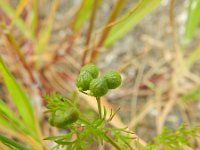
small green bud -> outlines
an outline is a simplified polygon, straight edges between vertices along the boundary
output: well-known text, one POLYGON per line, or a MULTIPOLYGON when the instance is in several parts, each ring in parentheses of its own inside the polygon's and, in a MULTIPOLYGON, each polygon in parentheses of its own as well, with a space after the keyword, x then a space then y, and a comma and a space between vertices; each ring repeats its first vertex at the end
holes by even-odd
POLYGON ((48 118, 48 122, 53 126, 54 126, 54 122, 53 124, 54 120, 54 116, 53 115, 48 118))
POLYGON ((77 110, 74 109, 70 111, 67 118, 66 122, 67 124, 71 124, 77 121, 79 117, 79 114, 77 110))
POLYGON ((79 117, 79 114, 77 110, 70 108, 72 109, 69 109, 65 111, 57 110, 55 114, 49 117, 49 120, 48 120, 51 125, 59 128, 64 128, 68 125, 73 123, 77 121, 79 117))
POLYGON ((89 88, 92 96, 99 97, 105 95, 108 91, 108 87, 106 82, 105 79, 104 79, 100 77, 99 78, 93 79, 90 84, 90 87, 89 88))
POLYGON ((119 87, 122 81, 121 76, 118 72, 114 71, 110 71, 106 73, 103 78, 106 80, 107 84, 109 89, 114 89, 118 87, 118 85, 119 87))
POLYGON ((90 73, 91 74, 93 78, 97 78, 99 73, 99 71, 96 65, 92 64, 87 64, 81 68, 80 72, 86 71, 90 73))
POLYGON ((80 91, 85 91, 89 89, 90 82, 91 82, 93 78, 91 74, 90 73, 86 71, 82 71, 78 77, 77 77, 76 81, 76 85, 80 91))

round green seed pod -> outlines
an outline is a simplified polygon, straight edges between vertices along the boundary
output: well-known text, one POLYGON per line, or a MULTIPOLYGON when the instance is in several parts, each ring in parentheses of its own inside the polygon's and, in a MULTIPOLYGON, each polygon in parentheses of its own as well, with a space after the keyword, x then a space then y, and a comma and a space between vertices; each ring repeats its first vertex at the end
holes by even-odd
POLYGON ((106 73, 103 77, 106 81, 109 89, 114 89, 118 87, 118 85, 119 87, 122 81, 121 75, 117 72, 115 71, 110 71, 106 73))
POLYGON ((57 110, 55 114, 49 118, 49 123, 53 126, 60 128, 64 128, 68 125, 73 123, 77 121, 79 117, 79 115, 78 111, 72 108, 71 110, 71 108, 65 111, 57 110))
POLYGON ((93 79, 90 84, 90 87, 89 87, 91 95, 97 97, 99 97, 105 95, 108 91, 108 87, 106 82, 105 79, 104 79, 100 77, 99 78, 93 79))
POLYGON ((90 73, 91 74, 93 78, 97 78, 99 73, 99 71, 96 65, 94 64, 87 64, 81 68, 80 72, 86 71, 90 73))
POLYGON ((85 91, 89 89, 90 82, 91 82, 93 78, 91 74, 90 73, 86 71, 82 71, 79 75, 76 80, 76 85, 80 91, 85 91))

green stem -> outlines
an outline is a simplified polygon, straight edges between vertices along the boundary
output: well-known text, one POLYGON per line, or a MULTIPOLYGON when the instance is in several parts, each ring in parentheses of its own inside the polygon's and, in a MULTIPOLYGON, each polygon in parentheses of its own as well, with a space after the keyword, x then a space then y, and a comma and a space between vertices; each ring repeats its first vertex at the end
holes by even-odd
POLYGON ((121 148, 116 144, 118 143, 114 143, 116 142, 112 140, 109 136, 105 135, 109 143, 113 145, 117 150, 121 150, 121 148))
POLYGON ((99 113, 99 117, 102 118, 101 103, 100 98, 101 97, 96 97, 98 108, 99 113))

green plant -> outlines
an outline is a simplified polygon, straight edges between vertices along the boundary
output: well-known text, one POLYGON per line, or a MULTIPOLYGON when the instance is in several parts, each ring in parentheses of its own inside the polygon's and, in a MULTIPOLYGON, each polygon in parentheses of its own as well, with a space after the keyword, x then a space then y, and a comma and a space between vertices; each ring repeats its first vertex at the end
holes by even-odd
MULTIPOLYGON (((95 142, 100 144, 104 141, 111 144, 114 147, 119 150, 128 149, 133 149, 134 146, 131 144, 133 140, 137 142, 130 132, 125 129, 111 128, 113 127, 108 126, 108 122, 114 117, 115 113, 110 115, 110 119, 106 119, 106 114, 107 112, 105 108, 102 115, 101 108, 100 97, 104 95, 108 92, 108 83, 110 89, 115 88, 121 84, 121 77, 116 71, 110 71, 102 77, 97 77, 89 81, 90 86, 89 91, 85 90, 86 91, 79 90, 85 94, 90 95, 96 97, 97 102, 99 111, 99 117, 95 118, 88 119, 85 114, 81 114, 75 103, 74 103, 69 99, 65 98, 58 94, 55 94, 51 96, 47 96, 46 98, 48 102, 47 108, 48 108, 47 112, 51 114, 49 118, 50 124, 57 127, 68 128, 68 133, 64 135, 58 136, 54 136, 46 138, 46 140, 54 140, 57 144, 55 147, 56 150, 60 147, 64 147, 67 149, 83 149, 83 150, 87 149, 89 145, 95 142), (52 122, 52 116, 54 120, 58 120, 59 126, 52 122), (70 112, 65 111, 68 110, 75 110, 75 116, 70 112), (56 115, 57 111, 60 114, 56 115), (67 119, 64 117, 67 116, 67 119), (67 114, 63 114, 66 112, 67 114)), ((200 126, 195 126, 188 129, 184 123, 175 131, 168 128, 164 128, 161 134, 155 137, 153 141, 142 147, 138 145, 137 149, 147 150, 160 149, 170 150, 175 149, 182 149, 186 146, 192 148, 193 139, 197 137, 200 130, 200 126)), ((86 73, 84 69, 82 69, 81 73, 86 73)), ((87 68, 88 67, 83 66, 83 68, 87 68)))
POLYGON ((97 67, 93 64, 88 64, 84 66, 83 66, 80 72, 80 74, 77 78, 76 83, 78 88, 80 92, 83 92, 86 94, 96 97, 97 102, 99 111, 100 118, 102 114, 101 115, 100 97, 105 95, 108 91, 108 89, 113 89, 118 87, 121 83, 121 76, 118 72, 114 71, 110 71, 106 73, 103 77, 98 77, 99 72, 97 67), (88 75, 90 74, 92 75, 93 73, 93 79, 88 75), (89 93, 86 93, 84 91, 88 90, 89 87, 89 93), (87 73, 89 72, 89 74, 87 73))
POLYGON ((108 126, 108 122, 114 117, 115 113, 110 115, 110 119, 106 119, 106 110, 104 107, 104 113, 102 118, 100 99, 100 97, 106 94, 108 90, 108 84, 110 86, 114 85, 115 88, 120 85, 121 81, 121 76, 116 72, 109 72, 104 76, 109 78, 104 78, 98 77, 98 71, 97 67, 93 64, 88 64, 83 66, 78 77, 76 82, 78 89, 83 92, 89 89, 83 88, 85 84, 89 85, 90 92, 84 93, 96 97, 97 102, 99 110, 99 117, 88 120, 86 116, 80 113, 76 105, 69 100, 70 99, 65 98, 58 94, 55 94, 51 96, 47 96, 45 99, 49 102, 47 106, 48 110, 46 112, 50 113, 49 122, 52 125, 61 128, 66 128, 70 131, 65 135, 60 136, 56 136, 45 138, 48 140, 54 140, 58 144, 55 148, 62 146, 66 146, 66 149, 87 149, 88 145, 95 142, 100 143, 104 141, 108 142, 112 145, 117 149, 122 149, 127 148, 132 149, 130 142, 133 137, 131 137, 131 133, 127 135, 127 131, 125 129, 121 129, 113 128, 108 126), (91 76, 88 76, 88 74, 93 74, 94 79, 91 80, 91 76), (79 78, 84 77, 84 82, 79 78), (72 136, 76 137, 72 140, 72 136), (115 78, 116 79, 117 85, 115 82, 115 78), (87 81, 87 76, 89 79, 87 81), (120 78, 120 83, 118 82, 120 78), (80 128, 82 128, 80 133, 80 128), (112 82, 109 81, 112 80, 112 82))
POLYGON ((1 98, 0 101, 0 128, 2 128, 4 132, 9 132, 11 137, 13 137, 19 141, 26 141, 26 145, 19 144, 11 139, 9 140, 7 137, 3 136, 0 137, 0 141, 9 145, 13 147, 11 148, 21 149, 24 147, 23 149, 27 149, 28 150, 27 146, 34 148, 32 149, 42 150, 45 146, 42 139, 41 135, 41 131, 39 127, 39 122, 37 117, 35 116, 33 108, 28 97, 26 93, 21 86, 14 78, 5 64, 2 58, 0 56, 0 71, 3 77, 3 81, 5 84, 11 96, 14 106, 16 106, 17 111, 16 112, 18 113, 14 113, 6 104, 1 98))
POLYGON ((49 96, 44 96, 48 103, 46 113, 50 113, 49 120, 50 124, 52 124, 51 118, 54 117, 54 119, 59 120, 58 122, 60 123, 60 120, 65 120, 65 115, 61 115, 57 116, 54 114, 58 111, 61 112, 64 110, 68 109, 72 109, 76 111, 75 116, 71 113, 67 113, 68 118, 66 122, 61 121, 61 125, 57 126, 54 123, 53 126, 59 127, 68 129, 68 133, 63 135, 55 136, 51 136, 44 139, 48 140, 52 140, 58 144, 52 149, 57 149, 61 147, 69 150, 73 150, 78 149, 83 150, 87 149, 89 145, 94 143, 96 142, 100 144, 104 141, 108 142, 109 143, 118 150, 127 148, 132 149, 130 143, 133 138, 134 140, 133 133, 129 133, 124 129, 113 128, 109 126, 108 127, 108 123, 114 116, 114 114, 111 114, 109 119, 106 119, 106 109, 104 109, 104 115, 102 118, 98 118, 100 117, 88 119, 86 115, 80 112, 75 103, 74 103, 69 99, 64 97, 57 93, 54 94, 49 96), (74 120, 69 122, 68 121, 69 117, 70 115, 70 120, 74 120))
POLYGON ((198 125, 192 127, 188 127, 184 124, 181 124, 175 131, 166 127, 163 130, 161 134, 156 136, 153 141, 148 143, 144 148, 140 148, 143 150, 153 150, 157 149, 170 150, 177 149, 175 150, 191 149, 195 149, 193 143, 197 137, 199 137, 200 126, 198 125))

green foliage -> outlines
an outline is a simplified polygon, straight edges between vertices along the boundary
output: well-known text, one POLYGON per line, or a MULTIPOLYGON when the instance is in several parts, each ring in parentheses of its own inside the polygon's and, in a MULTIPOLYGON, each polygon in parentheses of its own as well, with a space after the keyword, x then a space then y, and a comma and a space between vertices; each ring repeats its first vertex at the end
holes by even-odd
MULTIPOLYGON (((82 0, 82 2, 79 9, 77 11, 75 15, 75 17, 72 23, 72 29, 76 31, 80 30, 80 29, 87 20, 90 15, 92 11, 92 6, 93 8, 94 1, 88 0, 82 0)), ((99 5, 102 1, 102 0, 97 0, 99 1, 99 5)))
POLYGON ((3 75, 3 80, 11 96, 13 101, 17 108, 19 112, 19 113, 27 127, 34 132, 36 132, 36 121, 34 117, 34 113, 29 99, 28 98, 26 94, 21 87, 16 81, 4 63, 1 57, 0 59, 0 70, 2 77, 3 75))
POLYGON ((200 21, 200 1, 198 0, 191 0, 189 1, 187 21, 185 28, 185 38, 191 40, 198 25, 200 21))
POLYGON ((198 137, 198 134, 200 130, 200 126, 196 126, 189 128, 184 124, 183 123, 176 131, 172 131, 174 130, 168 128, 164 128, 162 133, 154 138, 153 142, 152 143, 148 143, 146 147, 142 148, 142 150, 151 150, 160 149, 160 148, 164 150, 181 150, 185 148, 186 147, 188 147, 192 149, 194 148, 193 145, 194 145, 193 143, 195 138, 198 137))
POLYGON ((29 133, 29 130, 25 128, 25 127, 21 121, 20 121, 18 116, 15 115, 17 114, 13 114, 15 113, 11 111, 3 101, 3 100, 0 99, 0 125, 2 125, 6 128, 9 128, 16 131, 20 131, 22 132, 29 133))
MULTIPOLYGON (((64 110, 72 108, 77 110, 79 114, 77 121, 70 124, 66 124, 65 128, 69 131, 68 133, 60 136, 55 136, 47 137, 46 140, 52 140, 59 144, 54 147, 55 149, 61 147, 65 146, 66 149, 71 150, 77 149, 82 150, 83 150, 87 149, 89 145, 95 142, 100 143, 104 142, 105 141, 112 144, 116 149, 130 148, 130 142, 133 138, 131 135, 134 133, 128 133, 127 134, 126 129, 122 129, 112 128, 108 126, 108 120, 105 119, 106 114, 106 110, 104 110, 104 116, 103 118, 99 118, 89 119, 80 112, 74 103, 73 103, 68 99, 64 97, 63 97, 59 94, 54 94, 50 96, 46 96, 45 99, 48 101, 47 110, 46 112, 51 114, 58 110, 64 110)), ((111 116, 111 118, 113 117, 115 116, 111 116)))
MULTIPOLYGON (((32 146, 37 149, 41 149, 42 145, 42 142, 40 136, 40 131, 38 127, 38 122, 35 117, 34 114, 30 101, 24 90, 22 88, 17 82, 12 75, 6 66, 1 58, 0 59, 0 71, 3 78, 3 80, 12 99, 18 111, 14 112, 0 99, 0 126, 3 127, 13 134, 17 135, 16 139, 17 138, 19 138, 21 134, 30 138, 35 143, 32 146)), ((31 143, 27 143, 28 146, 31 143)))
POLYGON ((15 141, 8 138, 2 135, 0 135, 0 141, 9 147, 11 148, 9 149, 16 150, 34 150, 31 148, 29 148, 19 143, 15 142, 15 141))
POLYGON ((53 97, 46 96, 45 98, 48 102, 47 108, 48 108, 47 112, 52 114, 51 115, 49 118, 49 123, 53 126, 60 128, 65 128, 69 125, 77 121, 79 117, 79 113, 76 108, 74 104, 72 103, 67 99, 58 94, 55 94, 51 96, 53 97))
POLYGON ((114 84, 114 87, 118 87, 121 82, 121 76, 116 72, 111 71, 106 74, 106 78, 101 77, 97 77, 99 72, 97 67, 93 64, 89 64, 84 66, 81 70, 80 74, 77 79, 77 86, 82 93, 84 84, 90 85, 89 89, 92 96, 96 97, 97 102, 99 111, 99 117, 90 120, 85 116, 79 110, 74 103, 72 103, 69 99, 65 98, 58 94, 55 94, 51 96, 46 96, 45 99, 47 99, 48 103, 46 112, 50 113, 49 121, 51 125, 61 128, 66 128, 70 131, 66 134, 61 136, 54 136, 46 138, 46 140, 52 140, 59 144, 55 146, 55 149, 59 149, 59 147, 65 146, 65 148, 71 150, 78 149, 83 150, 87 149, 89 145, 95 142, 100 143, 104 141, 108 142, 114 147, 119 150, 128 148, 131 149, 130 143, 133 138, 131 133, 126 132, 126 129, 112 128, 108 126, 108 122, 114 117, 115 113, 110 115, 110 119, 106 120, 106 109, 104 108, 103 118, 102 115, 101 108, 100 97, 104 95, 108 92, 108 86, 106 80, 108 80, 110 84, 114 84), (79 116, 75 115, 75 116, 71 113, 68 112, 72 110, 76 110, 76 114, 79 114, 79 116), (65 115, 69 120, 69 117, 74 120, 70 122, 71 123, 66 122, 65 115), (109 80, 117 80, 117 85, 109 80), (86 82, 82 82, 83 74, 88 74, 83 77, 86 82), (92 75, 98 78, 91 79, 92 75), (81 91, 80 89, 80 84, 82 87, 81 91), (120 78, 120 83, 118 82, 120 78), (90 76, 87 75, 93 74, 90 76), (117 76, 117 78, 112 78, 115 77, 117 76), (86 79, 89 77, 89 80, 86 79), (81 81, 80 79, 81 76, 81 81))

